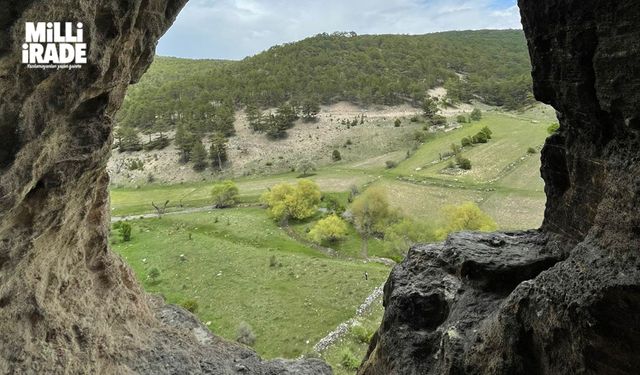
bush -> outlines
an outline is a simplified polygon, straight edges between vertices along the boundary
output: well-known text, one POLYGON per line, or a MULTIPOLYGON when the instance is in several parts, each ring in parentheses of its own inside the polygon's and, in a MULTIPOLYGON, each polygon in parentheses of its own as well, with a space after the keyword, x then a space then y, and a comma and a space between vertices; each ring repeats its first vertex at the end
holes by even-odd
POLYGON ((415 142, 423 143, 425 142, 427 138, 427 134, 426 133, 422 131, 416 130, 413 134, 413 140, 417 141, 415 142))
POLYGON ((135 170, 144 170, 144 163, 142 160, 138 159, 132 159, 127 161, 127 169, 132 171, 135 170))
POLYGON ((392 169, 396 167, 397 165, 397 163, 396 162, 391 160, 387 160, 385 163, 387 169, 392 169))
POLYGON ((482 111, 476 108, 471 112, 470 119, 473 121, 480 121, 482 118, 482 111))
POLYGON ((394 123, 394 127, 400 127, 402 122, 400 119, 396 119, 394 123))
POLYGON ((346 143, 344 144, 347 146, 351 145, 353 144, 351 140, 352 139, 347 139, 346 143))
POLYGON ((346 222, 336 215, 334 214, 318 221, 314 227, 310 230, 309 235, 312 241, 317 243, 330 242, 334 242, 343 239, 346 235, 348 230, 346 222))
POLYGON ((481 132, 478 133, 472 137, 472 143, 476 144, 479 143, 487 143, 488 141, 487 135, 485 133, 481 132))
POLYGON ((333 150, 332 155, 332 160, 335 162, 342 160, 340 152, 336 149, 337 150, 333 150))
POLYGON ((471 138, 467 137, 463 137, 461 141, 461 145, 464 147, 468 147, 472 146, 472 142, 471 138))
POLYGON ((169 146, 171 142, 168 138, 167 138, 161 137, 163 138, 158 138, 147 143, 143 146, 144 150, 148 151, 157 150, 161 150, 169 146))
POLYGON ((472 167, 471 161, 468 159, 461 156, 460 156, 456 158, 456 161, 459 167, 464 170, 470 170, 472 167))
POLYGON ((350 332, 353 337, 358 341, 361 343, 367 344, 370 343, 371 339, 373 336, 374 332, 373 332, 369 330, 364 326, 360 324, 356 324, 351 327, 350 332))
POLYGON ((349 348, 345 347, 341 352, 341 365, 346 369, 355 371, 359 368, 360 364, 361 361, 357 358, 349 348))
POLYGON ((192 299, 184 301, 181 304, 181 306, 192 313, 196 313, 198 309, 199 306, 197 301, 192 299))
POLYGON ((131 241, 132 235, 132 228, 131 224, 125 222, 121 222, 119 229, 120 235, 123 242, 127 242, 131 241))
POLYGON ((160 272, 157 267, 153 267, 149 270, 148 274, 148 278, 154 283, 156 283, 157 282, 159 277, 160 277, 160 272))
POLYGON ((415 116, 411 117, 410 121, 413 123, 416 123, 420 121, 419 117, 418 116, 415 116))
POLYGON ((458 123, 464 124, 462 123, 467 123, 467 119, 466 116, 462 115, 458 115, 456 119, 458 123))
POLYGON ((335 213, 339 215, 343 213, 345 211, 345 207, 344 206, 338 199, 334 197, 329 195, 325 195, 322 199, 322 203, 321 206, 325 208, 329 211, 333 213, 335 213))
POLYGON ((269 266, 272 268, 278 267, 282 265, 281 264, 277 259, 275 255, 272 255, 269 260, 269 266))
POLYGON ((434 117, 430 119, 429 124, 430 122, 431 126, 445 126, 447 125, 447 121, 446 117, 439 115, 435 115, 434 117))
POLYGON ((236 337, 236 341, 245 345, 249 346, 253 346, 256 340, 256 336, 253 331, 252 327, 246 322, 241 322, 238 327, 236 337))
POLYGON ((483 133, 486 137, 487 139, 491 139, 492 137, 493 132, 486 126, 481 129, 480 133, 483 133))
POLYGON ((532 148, 534 147, 530 147, 527 149, 527 153, 530 154, 535 154, 537 153, 536 149, 532 148))
POLYGON ((212 189, 212 196, 214 203, 217 208, 222 208, 229 207, 235 205, 237 196, 239 193, 239 189, 233 181, 228 180, 221 183, 215 184, 212 189))

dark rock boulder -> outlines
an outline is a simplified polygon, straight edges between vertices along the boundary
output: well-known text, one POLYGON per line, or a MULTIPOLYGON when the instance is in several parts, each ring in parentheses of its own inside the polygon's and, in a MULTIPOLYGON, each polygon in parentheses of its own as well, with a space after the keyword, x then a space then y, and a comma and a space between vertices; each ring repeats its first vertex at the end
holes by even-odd
POLYGON ((105 168, 111 150, 114 115, 121 105, 128 85, 138 80, 151 63, 158 38, 168 29, 186 0, 9 0, 0 3, 0 176, 0 373, 23 374, 49 373, 124 374, 128 373, 221 374, 330 374, 330 367, 319 361, 263 361, 251 350, 215 337, 188 312, 156 301, 143 292, 129 269, 119 257, 111 252, 108 245, 109 215, 108 177, 105 168), (82 22, 88 49, 87 64, 79 69, 29 69, 20 62, 26 21, 40 22, 45 21, 82 22))
POLYGON ((385 316, 358 374, 636 374, 640 368, 640 169, 640 4, 636 1, 559 0, 549 1, 519 0, 533 65, 534 91, 538 99, 556 107, 561 130, 548 139, 542 154, 542 175, 546 182, 547 204, 543 226, 538 232, 452 235, 444 244, 414 247, 402 264, 395 267, 385 287, 385 316))

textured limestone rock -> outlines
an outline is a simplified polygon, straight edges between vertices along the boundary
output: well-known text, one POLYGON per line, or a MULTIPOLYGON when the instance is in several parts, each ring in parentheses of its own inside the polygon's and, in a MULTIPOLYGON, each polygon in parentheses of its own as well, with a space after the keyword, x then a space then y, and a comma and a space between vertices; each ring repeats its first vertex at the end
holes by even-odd
POLYGON ((358 373, 368 374, 637 374, 640 363, 640 152, 640 3, 636 1, 556 0, 547 1, 519 0, 533 65, 534 90, 537 98, 555 107, 561 124, 560 131, 548 139, 542 154, 542 175, 545 180, 548 201, 541 231, 515 234, 458 234, 442 245, 419 246, 411 250, 406 260, 394 269, 385 287, 385 316, 358 373))
POLYGON ((212 336, 185 310, 167 306, 145 295, 122 260, 110 251, 107 240, 109 219, 106 165, 110 152, 114 114, 120 107, 127 86, 140 78, 152 60, 157 40, 171 24, 186 0, 9 0, 0 2, 0 162, 0 373, 95 373, 118 374, 132 373, 287 374, 330 374, 328 366, 318 361, 287 362, 283 361, 262 362, 253 351, 212 336), (88 48, 88 64, 79 70, 49 70, 27 69, 20 61, 25 21, 82 21, 88 48))

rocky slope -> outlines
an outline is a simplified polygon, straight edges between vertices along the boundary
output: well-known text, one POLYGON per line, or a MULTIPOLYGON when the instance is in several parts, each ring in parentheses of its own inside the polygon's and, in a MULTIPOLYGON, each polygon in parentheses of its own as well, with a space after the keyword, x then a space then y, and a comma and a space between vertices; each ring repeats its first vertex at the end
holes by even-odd
POLYGON ((533 65, 534 91, 538 99, 556 108, 561 125, 560 131, 548 139, 542 154, 542 171, 548 199, 543 227, 537 232, 453 235, 444 244, 414 247, 404 262, 395 268, 385 287, 385 316, 358 374, 635 374, 640 366, 640 196, 640 73, 637 68, 640 64, 640 3, 633 1, 559 0, 549 1, 519 0, 533 65))
POLYGON ((0 14, 0 182, 0 373, 94 373, 117 374, 135 373, 282 374, 330 374, 330 367, 319 361, 263 361, 250 349, 213 337, 189 312, 169 306, 144 294, 128 267, 108 249, 109 216, 108 177, 105 168, 110 152, 114 114, 119 108, 128 85, 140 78, 152 60, 157 40, 171 24, 186 0, 14 0, 2 2, 0 14), (88 64, 76 70, 27 69, 20 61, 26 21, 80 21, 84 23, 85 39, 88 44, 88 64))

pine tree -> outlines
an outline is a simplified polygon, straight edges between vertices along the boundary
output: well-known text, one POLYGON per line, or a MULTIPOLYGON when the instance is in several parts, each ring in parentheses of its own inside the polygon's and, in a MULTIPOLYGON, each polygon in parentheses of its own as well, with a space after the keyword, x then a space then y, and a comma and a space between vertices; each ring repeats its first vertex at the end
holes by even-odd
POLYGON ((183 122, 180 122, 176 129, 175 140, 175 144, 177 148, 181 151, 181 159, 183 162, 187 162, 190 160, 190 156, 194 143, 195 138, 193 134, 188 130, 186 128, 183 122))
POLYGON ((193 169, 197 171, 203 171, 207 166, 207 153, 205 148, 201 140, 197 140, 193 146, 191 153, 191 160, 194 164, 193 169))
POLYGON ((222 170, 225 162, 228 160, 227 149, 227 140, 222 133, 214 133, 211 137, 211 143, 209 152, 209 156, 211 160, 212 168, 216 168, 222 170))

